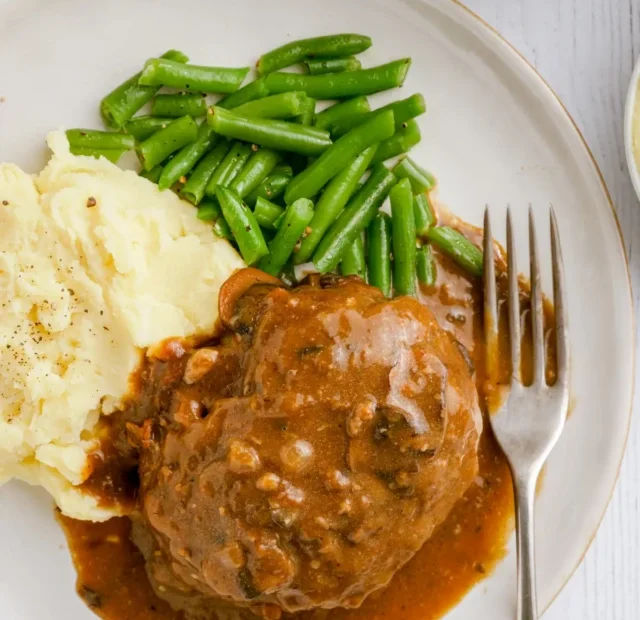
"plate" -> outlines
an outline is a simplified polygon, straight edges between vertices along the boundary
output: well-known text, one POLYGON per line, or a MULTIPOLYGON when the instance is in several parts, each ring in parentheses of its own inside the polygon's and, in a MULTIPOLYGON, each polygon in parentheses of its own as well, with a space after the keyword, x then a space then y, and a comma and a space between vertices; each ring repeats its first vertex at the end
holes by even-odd
POLYGON ((633 137, 632 133, 634 110, 638 96, 638 89, 640 86, 640 57, 638 57, 632 75, 628 91, 625 105, 624 128, 624 134, 625 150, 628 169, 635 191, 640 201, 640 170, 634 156, 633 147, 633 137))
MULTIPOLYGON (((503 240, 504 207, 510 203, 518 225, 521 260, 526 254, 525 214, 530 202, 536 210, 540 231, 545 230, 548 205, 553 204, 558 215, 567 272, 572 353, 573 411, 557 448, 552 453, 536 512, 539 599, 542 609, 549 605, 577 567, 596 531, 614 487, 628 432, 633 381, 634 345, 631 292, 625 256, 609 195, 594 161, 578 130, 556 96, 518 53, 477 17, 451 0, 275 0, 268 3, 245 0, 223 3, 200 0, 135 0, 92 3, 75 0, 0 0, 0 105, 0 160, 11 160, 34 171, 45 161, 44 135, 59 126, 99 126, 98 102, 105 92, 135 72, 145 59, 172 47, 186 51, 196 63, 234 65, 254 62, 260 53, 291 39, 338 31, 362 32, 374 37, 374 46, 362 57, 366 67, 406 55, 415 59, 402 93, 424 92, 430 109, 420 121, 424 139, 415 152, 416 159, 439 176, 439 199, 468 221, 479 224, 485 204, 492 206, 497 237, 503 240)), ((40 618, 91 619, 91 615, 74 594, 74 574, 63 539, 52 518, 49 502, 42 492, 12 483, 0 489, 0 546, 4 552, 0 570, 0 615, 5 620, 40 618)), ((508 557, 448 615, 449 620, 512 620, 515 606, 515 554, 512 548, 508 557)), ((546 263, 543 283, 549 291, 550 265, 546 263)), ((543 235, 543 254, 548 256, 547 235, 543 235)), ((384 104, 390 97, 380 96, 374 102, 384 104)))

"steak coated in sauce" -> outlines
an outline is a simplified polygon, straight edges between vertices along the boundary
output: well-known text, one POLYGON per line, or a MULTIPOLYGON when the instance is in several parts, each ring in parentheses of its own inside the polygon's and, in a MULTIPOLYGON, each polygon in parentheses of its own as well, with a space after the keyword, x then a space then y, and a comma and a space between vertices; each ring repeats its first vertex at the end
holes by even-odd
POLYGON ((459 344, 439 326, 430 310, 411 297, 386 300, 379 291, 356 278, 317 277, 309 284, 290 290, 270 282, 251 283, 247 271, 236 274, 221 292, 221 316, 228 328, 217 345, 188 351, 174 344, 146 361, 140 392, 129 413, 130 419, 145 420, 140 426, 129 425, 129 435, 140 451, 140 517, 135 519, 134 538, 146 557, 148 574, 158 595, 187 610, 209 598, 251 607, 269 617, 278 617, 280 612, 315 608, 356 607, 372 592, 380 588, 417 552, 473 481, 478 470, 477 449, 482 423, 472 371, 459 344))

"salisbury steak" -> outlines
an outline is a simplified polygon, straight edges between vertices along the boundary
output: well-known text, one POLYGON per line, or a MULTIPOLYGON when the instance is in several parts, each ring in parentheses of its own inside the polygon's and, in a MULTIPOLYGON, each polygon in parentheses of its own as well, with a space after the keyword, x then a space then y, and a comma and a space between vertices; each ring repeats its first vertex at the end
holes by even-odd
POLYGON ((148 362, 137 406, 140 418, 150 417, 140 429, 132 429, 140 447, 142 521, 138 539, 148 561, 148 571, 159 594, 174 601, 210 597, 244 605, 255 605, 272 614, 318 607, 358 606, 369 593, 387 584, 397 570, 413 556, 469 486, 477 471, 477 446, 482 424, 472 372, 457 342, 437 324, 431 312, 411 297, 389 299, 357 278, 320 278, 290 291, 274 281, 261 282, 253 269, 234 275, 221 292, 221 316, 228 330, 218 345, 185 352, 178 344, 166 347, 148 362))

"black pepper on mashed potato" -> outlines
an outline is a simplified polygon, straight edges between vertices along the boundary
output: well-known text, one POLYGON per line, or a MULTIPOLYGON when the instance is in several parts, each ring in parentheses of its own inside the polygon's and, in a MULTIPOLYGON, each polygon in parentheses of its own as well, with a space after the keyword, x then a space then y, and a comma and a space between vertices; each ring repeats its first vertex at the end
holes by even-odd
POLYGON ((154 184, 103 159, 70 155, 64 132, 55 132, 48 137, 53 156, 44 170, 34 178, 11 164, 0 164, 0 328, 0 484, 14 477, 47 488, 65 514, 81 519, 102 520, 113 516, 113 509, 103 509, 92 496, 81 494, 76 488, 90 473, 87 454, 97 446, 92 431, 100 415, 117 409, 128 392, 130 374, 138 366, 143 348, 166 338, 206 334, 212 330, 217 317, 219 286, 244 263, 230 245, 213 234, 210 226, 198 220, 193 209, 171 192, 160 192, 154 184))

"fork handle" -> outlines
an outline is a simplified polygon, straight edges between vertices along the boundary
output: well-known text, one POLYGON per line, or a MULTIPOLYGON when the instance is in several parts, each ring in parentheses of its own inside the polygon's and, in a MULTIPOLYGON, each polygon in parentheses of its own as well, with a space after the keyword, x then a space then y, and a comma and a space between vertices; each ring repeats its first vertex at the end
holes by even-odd
POLYGON ((527 476, 514 476, 517 548, 517 620, 538 620, 536 593, 535 555, 534 532, 534 509, 537 472, 527 472, 527 476))

